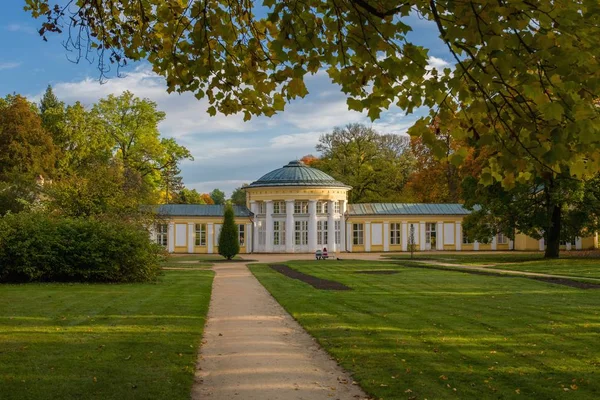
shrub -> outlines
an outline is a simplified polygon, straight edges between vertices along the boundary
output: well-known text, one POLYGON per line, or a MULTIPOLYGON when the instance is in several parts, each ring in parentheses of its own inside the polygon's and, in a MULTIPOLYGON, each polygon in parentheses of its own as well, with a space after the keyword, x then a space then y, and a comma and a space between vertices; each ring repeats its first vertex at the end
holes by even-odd
POLYGON ((0 282, 60 281, 67 282, 138 282, 155 280, 159 274, 162 249, 150 240, 147 230, 140 225, 119 221, 109 221, 75 218, 57 218, 38 213, 20 213, 8 215, 0 219, 0 282))
POLYGON ((218 253, 229 260, 239 253, 240 249, 238 234, 238 229, 234 219, 234 211, 231 204, 227 204, 225 208, 223 225, 221 231, 218 243, 219 245, 218 253))

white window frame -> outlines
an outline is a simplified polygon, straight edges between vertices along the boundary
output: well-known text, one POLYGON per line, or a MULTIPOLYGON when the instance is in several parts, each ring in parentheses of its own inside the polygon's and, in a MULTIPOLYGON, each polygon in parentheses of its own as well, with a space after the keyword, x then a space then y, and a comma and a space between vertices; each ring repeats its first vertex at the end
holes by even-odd
POLYGON ((241 247, 245 246, 245 224, 238 224, 238 240, 241 247))
POLYGON ((308 221, 295 221, 295 228, 294 241, 295 245, 308 245, 308 221))
POLYGON ((285 214, 286 212, 286 202, 284 201, 274 201, 273 204, 273 214, 285 214))
POLYGON ((335 242, 337 245, 341 244, 341 221, 338 220, 334 222, 335 232, 335 242))
POLYGON ((294 214, 308 214, 308 201, 295 201, 294 206, 294 214))
POLYGON ((505 235, 502 233, 498 233, 497 236, 497 244, 501 244, 504 245, 509 243, 509 238, 505 235))
POLYGON ((156 227, 156 243, 162 246, 167 247, 168 245, 168 224, 157 224, 156 227))
POLYGON ((340 208, 340 203, 339 201, 335 201, 334 204, 334 213, 339 214, 340 214, 341 206, 340 208))
POLYGON ((326 220, 320 220, 322 221, 317 221, 317 244, 326 246, 327 245, 328 237, 328 221, 326 220))
POLYGON ((352 231, 353 235, 352 239, 353 241, 353 245, 364 245, 364 224, 362 223, 353 223, 352 226, 352 231))
POLYGON ((276 245, 285 245, 285 237, 286 235, 285 228, 286 230, 285 221, 273 221, 273 244, 276 245))
POLYGON ((319 201, 317 204, 317 213, 320 214, 328 214, 328 201, 319 201))
POLYGON ((206 224, 202 223, 196 223, 195 226, 195 246, 206 246, 207 244, 207 231, 206 224))
POLYGON ((257 222, 258 226, 258 243, 261 247, 266 245, 266 229, 265 222, 263 221, 259 221, 257 222))
POLYGON ((258 205, 258 213, 261 214, 265 214, 266 212, 266 203, 263 201, 257 203, 258 205))
POLYGON ((400 245, 401 243, 401 224, 399 223, 390 223, 390 244, 393 245, 400 245))

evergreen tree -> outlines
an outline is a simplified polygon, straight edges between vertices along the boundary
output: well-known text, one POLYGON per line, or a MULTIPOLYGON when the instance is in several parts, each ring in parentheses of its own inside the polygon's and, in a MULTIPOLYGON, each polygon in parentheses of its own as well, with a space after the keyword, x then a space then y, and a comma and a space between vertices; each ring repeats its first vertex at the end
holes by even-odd
POLYGON ((223 224, 218 242, 219 248, 218 250, 220 255, 230 260, 239 253, 240 247, 238 237, 238 227, 235 223, 234 216, 234 211, 231 204, 227 204, 225 207, 224 218, 223 224))

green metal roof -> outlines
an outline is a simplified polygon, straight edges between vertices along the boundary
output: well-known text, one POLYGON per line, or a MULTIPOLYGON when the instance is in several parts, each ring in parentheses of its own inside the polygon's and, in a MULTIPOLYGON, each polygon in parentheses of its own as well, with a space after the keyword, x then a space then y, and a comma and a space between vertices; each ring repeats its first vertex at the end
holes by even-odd
POLYGON ((296 160, 289 163, 283 167, 272 171, 266 174, 256 181, 252 182, 248 187, 250 188, 257 187, 290 186, 316 186, 339 187, 350 189, 350 187, 336 180, 327 174, 317 169, 306 166, 303 162, 296 160))
POLYGON ((460 204, 438 204, 416 203, 365 203, 361 204, 348 204, 348 214, 351 215, 467 215, 471 213, 460 204))
MULTIPOLYGON (((223 217, 225 205, 188 204, 164 204, 153 207, 154 210, 157 214, 167 216, 191 216, 214 217, 223 217)), ((238 217, 249 217, 253 215, 247 207, 234 205, 233 207, 235 216, 238 217)))

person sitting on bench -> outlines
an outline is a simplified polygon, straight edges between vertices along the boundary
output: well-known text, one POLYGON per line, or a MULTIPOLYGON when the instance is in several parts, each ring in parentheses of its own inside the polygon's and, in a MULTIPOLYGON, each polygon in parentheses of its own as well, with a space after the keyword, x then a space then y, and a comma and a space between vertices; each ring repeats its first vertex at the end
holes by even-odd
POLYGON ((316 250, 315 255, 315 259, 318 260, 322 259, 322 251, 320 250, 316 250))
POLYGON ((322 257, 323 259, 327 259, 328 257, 327 247, 326 249, 324 246, 322 253, 322 257))

